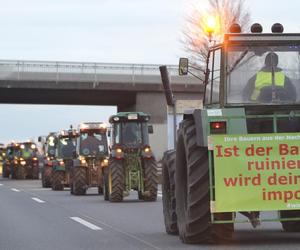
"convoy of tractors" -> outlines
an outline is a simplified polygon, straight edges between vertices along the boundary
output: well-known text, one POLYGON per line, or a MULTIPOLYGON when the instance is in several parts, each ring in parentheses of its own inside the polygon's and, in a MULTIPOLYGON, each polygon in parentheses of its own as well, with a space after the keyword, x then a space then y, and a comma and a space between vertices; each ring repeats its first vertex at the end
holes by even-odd
POLYGON ((76 130, 72 126, 68 129, 57 132, 51 132, 46 136, 39 136, 37 144, 33 142, 11 143, 5 146, 1 144, 0 149, 3 178, 22 179, 39 179, 40 174, 42 187, 54 190, 63 190, 68 186, 72 195, 85 195, 89 187, 96 187, 100 195, 104 194, 104 199, 113 202, 120 202, 133 190, 138 191, 138 198, 145 201, 156 201, 158 181, 156 161, 149 144, 149 133, 153 133, 153 127, 149 125, 150 115, 140 112, 122 112, 110 117, 111 126, 108 130, 106 123, 98 122, 89 122, 81 123, 76 130), (42 153, 37 152, 39 145, 42 153), (110 147, 108 140, 110 136, 110 147))
MULTIPOLYGON (((279 24, 272 25, 272 33, 263 34, 261 25, 255 23, 251 28, 251 33, 241 33, 240 25, 234 24, 221 44, 215 44, 209 49, 203 77, 204 81, 203 108, 186 111, 177 131, 177 140, 175 149, 164 152, 162 175, 162 196, 165 227, 167 234, 179 235, 184 243, 224 242, 231 241, 234 230, 234 223, 250 222, 254 228, 264 221, 280 221, 285 232, 300 232, 299 150, 300 146, 300 99, 296 97, 299 90, 300 34, 282 34, 283 26, 279 24), (261 212, 272 212, 276 216, 264 218, 261 212)), ((23 179, 28 178, 35 179, 39 178, 39 162, 43 187, 50 187, 54 190, 62 190, 68 186, 72 195, 85 195, 89 187, 98 187, 98 193, 111 202, 121 202, 132 190, 137 191, 139 200, 154 202, 157 198, 158 179, 157 164, 149 143, 149 134, 153 132, 153 127, 148 124, 150 116, 142 112, 121 112, 109 118, 109 130, 104 123, 81 123, 77 129, 62 130, 39 138, 44 154, 38 158, 36 143, 30 142, 12 143, 5 146, 0 144, 0 159, 2 163, 2 174, 4 178, 23 179), (106 137, 110 137, 110 144, 106 137)), ((160 69, 168 105, 175 105, 167 73, 160 69)), ((184 75, 190 72, 187 58, 181 58, 179 68, 179 74, 184 75)))

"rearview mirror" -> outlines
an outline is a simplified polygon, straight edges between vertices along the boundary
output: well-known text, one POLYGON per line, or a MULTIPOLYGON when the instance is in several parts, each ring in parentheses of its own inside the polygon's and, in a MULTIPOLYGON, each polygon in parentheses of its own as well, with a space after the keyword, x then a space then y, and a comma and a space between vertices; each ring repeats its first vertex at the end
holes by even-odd
POLYGON ((152 125, 148 125, 148 132, 149 134, 153 134, 153 126, 152 125))
POLYGON ((179 75, 187 75, 188 73, 188 58, 180 58, 179 63, 179 75))
POLYGON ((111 131, 110 128, 107 132, 108 137, 112 136, 111 135, 111 131))
POLYGON ((42 137, 40 135, 38 138, 38 142, 41 142, 42 141, 42 137))

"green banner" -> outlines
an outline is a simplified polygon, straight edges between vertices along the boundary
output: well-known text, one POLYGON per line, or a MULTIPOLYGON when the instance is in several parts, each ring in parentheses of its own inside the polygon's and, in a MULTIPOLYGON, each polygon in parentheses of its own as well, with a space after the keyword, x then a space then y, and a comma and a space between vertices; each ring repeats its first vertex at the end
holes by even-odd
POLYGON ((212 204, 212 212, 252 211, 293 210, 300 209, 300 133, 278 133, 276 134, 229 135, 214 135, 209 137, 210 145, 210 149, 213 149, 214 161, 215 200, 212 204))

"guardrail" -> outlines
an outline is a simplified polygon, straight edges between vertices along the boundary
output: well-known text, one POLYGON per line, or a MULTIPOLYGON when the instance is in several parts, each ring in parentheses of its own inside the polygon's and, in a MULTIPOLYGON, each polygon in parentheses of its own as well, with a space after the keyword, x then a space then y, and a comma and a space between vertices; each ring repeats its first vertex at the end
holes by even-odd
MULTIPOLYGON (((73 74, 77 76, 77 79, 88 77, 89 81, 93 78, 96 82, 102 75, 114 75, 116 76, 125 75, 133 81, 138 77, 145 76, 160 76, 159 65, 151 64, 126 64, 104 63, 76 62, 64 62, 42 61, 38 61, 0 60, 0 79, 19 80, 17 81, 28 80, 28 75, 31 75, 32 80, 40 79, 41 75, 48 75, 47 80, 51 76, 52 80, 58 81, 62 80, 61 76, 73 74)), ((170 76, 178 76, 178 66, 174 65, 168 65, 170 76)))

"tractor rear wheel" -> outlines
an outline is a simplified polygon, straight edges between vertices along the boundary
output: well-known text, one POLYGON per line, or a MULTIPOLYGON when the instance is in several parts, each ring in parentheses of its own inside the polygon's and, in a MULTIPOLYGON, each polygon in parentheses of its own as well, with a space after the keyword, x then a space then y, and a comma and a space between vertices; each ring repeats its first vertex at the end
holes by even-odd
POLYGON ((125 185, 125 177, 123 165, 123 161, 121 160, 111 159, 109 163, 108 176, 109 199, 109 201, 114 202, 121 202, 123 199, 123 193, 125 185))
POLYGON ((63 171, 52 171, 52 190, 64 190, 64 182, 63 184, 64 180, 65 172, 63 171))
MULTIPOLYGON (((180 123, 180 128, 178 132, 178 137, 176 153, 176 167, 175 174, 176 186, 175 191, 177 220, 180 237, 184 243, 193 243, 223 241, 228 241, 232 239, 233 228, 233 224, 211 224, 210 200, 209 177, 208 151, 206 147, 201 147, 196 144, 196 127, 193 120, 185 120, 180 123)), ((232 220, 232 213, 220 213, 215 216, 215 220, 232 220)))
MULTIPOLYGON (((281 221, 282 226, 284 230, 284 231, 289 232, 300 232, 300 221, 281 221)), ((280 211, 280 217, 283 218, 293 218, 300 217, 300 210, 286 211, 285 209, 284 211, 280 211)))
POLYGON ((162 194, 163 210, 166 233, 174 235, 178 235, 177 218, 176 209, 175 186, 175 166, 176 150, 170 150, 165 152, 163 157, 162 164, 162 194))
POLYGON ((51 179, 52 171, 52 167, 44 166, 43 170, 42 171, 42 187, 47 188, 51 187, 51 179))
POLYGON ((156 201, 157 199, 158 178, 157 171, 157 166, 155 158, 152 158, 148 159, 143 159, 144 180, 144 191, 149 193, 146 194, 148 195, 140 193, 139 198, 145 201, 156 201))
POLYGON ((73 190, 73 194, 76 195, 84 195, 86 194, 87 186, 86 172, 86 168, 84 167, 73 167, 72 182, 73 190))

